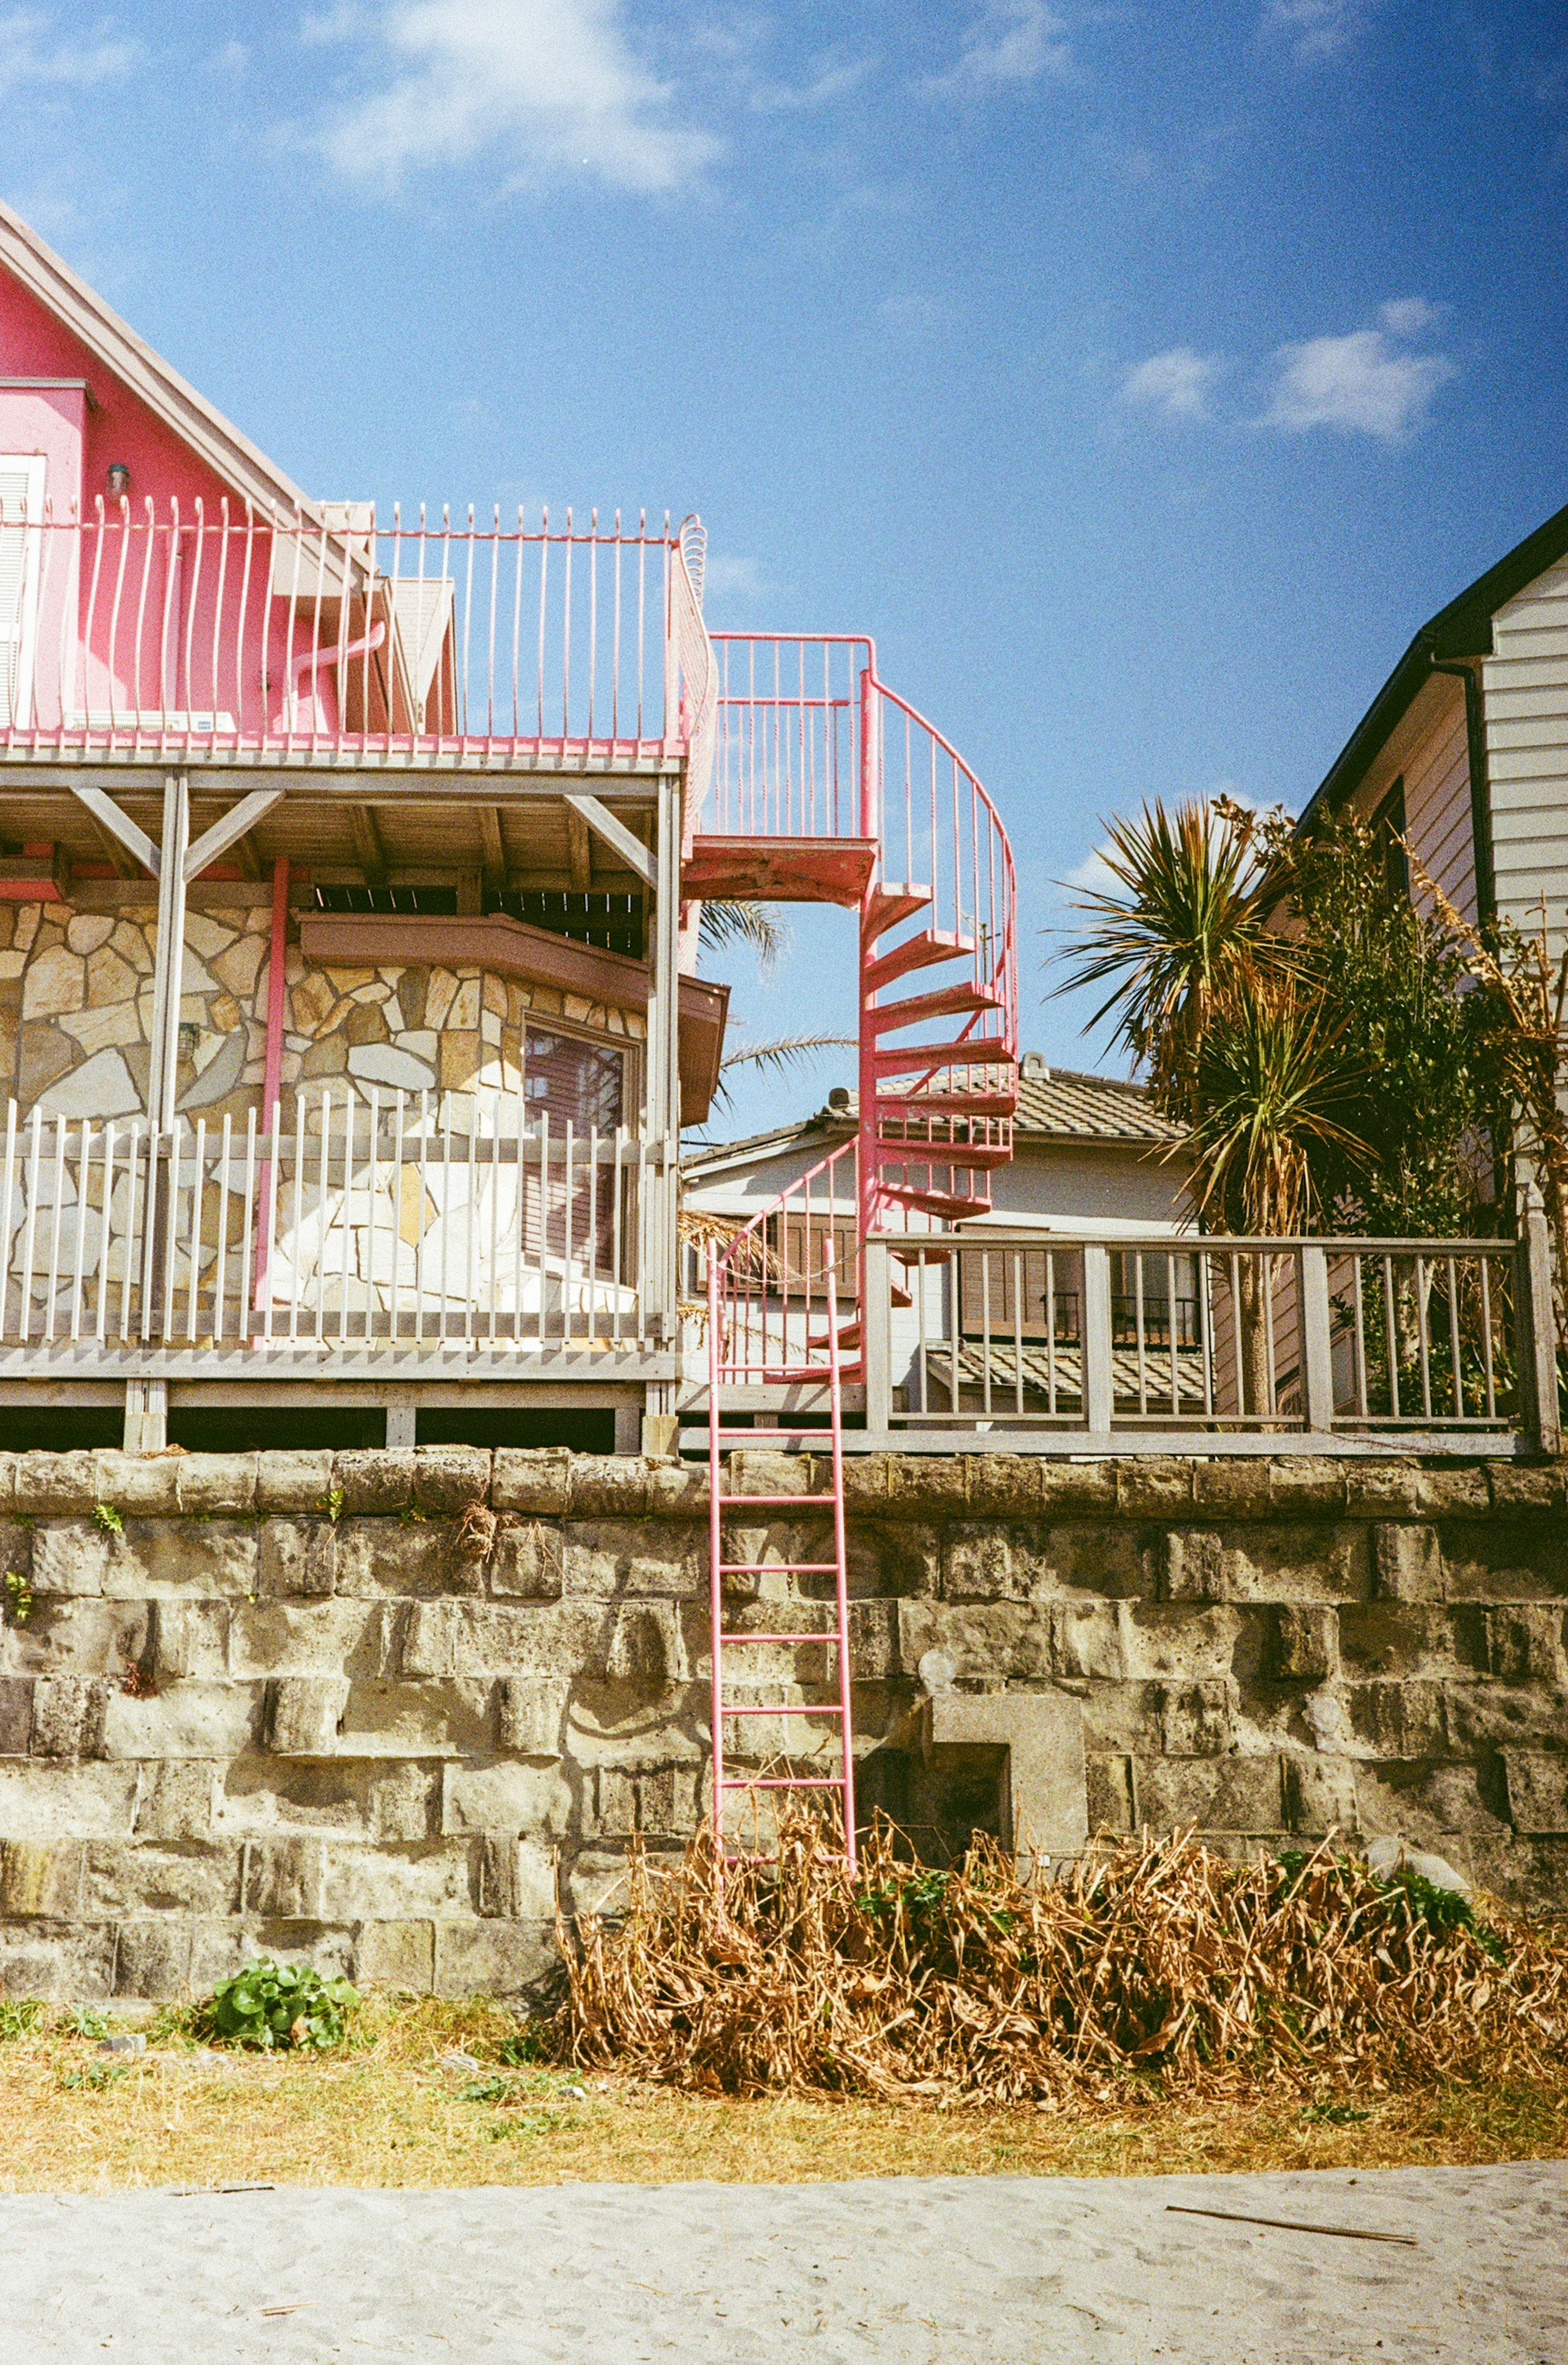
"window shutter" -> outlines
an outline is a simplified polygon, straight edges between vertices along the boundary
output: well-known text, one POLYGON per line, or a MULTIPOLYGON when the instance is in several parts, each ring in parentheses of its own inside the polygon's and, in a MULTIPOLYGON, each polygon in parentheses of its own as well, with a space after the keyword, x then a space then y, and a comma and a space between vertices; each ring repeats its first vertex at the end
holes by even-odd
POLYGON ((0 455, 0 726, 26 727, 31 720, 38 578, 45 462, 40 456, 0 455))

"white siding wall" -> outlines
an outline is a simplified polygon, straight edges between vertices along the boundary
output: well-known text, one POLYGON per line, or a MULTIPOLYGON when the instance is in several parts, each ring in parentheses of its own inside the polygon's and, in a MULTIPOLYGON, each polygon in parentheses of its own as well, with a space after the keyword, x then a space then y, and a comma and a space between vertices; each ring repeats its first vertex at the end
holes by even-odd
POLYGON ((1397 777, 1404 776, 1406 832, 1423 865, 1468 919, 1476 917, 1475 878, 1463 683, 1451 676, 1437 675, 1422 689, 1408 714, 1372 768, 1355 801, 1358 811, 1369 820, 1397 777))
POLYGON ((1485 712, 1498 910, 1527 929, 1537 923, 1543 893, 1553 949, 1560 954, 1568 936, 1568 564, 1567 560, 1551 568, 1496 613, 1494 631, 1495 656, 1484 666, 1485 712))

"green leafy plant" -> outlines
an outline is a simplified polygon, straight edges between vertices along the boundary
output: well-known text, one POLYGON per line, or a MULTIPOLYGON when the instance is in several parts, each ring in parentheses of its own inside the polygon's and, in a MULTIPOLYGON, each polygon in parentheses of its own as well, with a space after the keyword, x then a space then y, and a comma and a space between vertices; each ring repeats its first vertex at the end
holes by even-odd
POLYGON ((325 1510, 330 1522, 336 1524, 342 1514, 345 1500, 343 1489, 333 1485, 318 1502, 318 1508, 325 1510))
POLYGON ((265 1957, 246 1963, 238 1974, 216 1986, 205 2019, 211 2035, 253 2050, 328 2049, 344 2042, 349 2018, 361 2001, 358 1992, 345 1978, 324 1979, 312 1967, 282 1964, 265 1957))
POLYGON ((68 2013, 65 2023, 68 2034, 92 2041, 101 2042, 110 2034, 109 2022, 103 2013, 87 2007, 76 2007, 68 2013))
POLYGON ((123 1519, 118 1508, 110 1503, 101 1501, 95 1504, 92 1516, 95 1525, 104 1532, 115 1535, 123 1535, 123 1519))
POLYGON ((17 2040, 36 2031, 42 2021, 45 2007, 40 2001, 19 1999, 0 2001, 0 2043, 17 2040))
POLYGON ((460 2090, 461 2100, 487 2103, 504 2100, 513 2092, 513 2082, 505 2076, 497 2073, 466 2081, 460 2090))
POLYGON ((59 2072, 57 2082, 60 2090, 101 2092, 115 2085, 128 2074, 129 2063, 95 2060, 79 2068, 63 2068, 59 2072))
POLYGON ((26 1625, 32 1613, 34 1603, 28 1577, 8 1570, 4 1578, 5 1597, 5 1612, 14 1625, 26 1625))
POLYGON ((541 2066, 549 2059, 551 2048, 550 2031, 540 2022, 530 2018, 521 2023, 516 2031, 502 2041, 499 2050, 500 2060, 510 2066, 521 2068, 541 2066))

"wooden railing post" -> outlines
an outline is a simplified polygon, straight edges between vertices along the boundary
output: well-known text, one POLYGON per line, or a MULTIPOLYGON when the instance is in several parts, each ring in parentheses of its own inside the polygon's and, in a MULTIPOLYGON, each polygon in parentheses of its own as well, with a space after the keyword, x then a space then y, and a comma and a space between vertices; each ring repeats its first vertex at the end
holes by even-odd
POLYGON ((1306 1431, 1325 1435, 1333 1429, 1334 1398, 1327 1257, 1322 1246, 1307 1243, 1298 1250, 1298 1280, 1303 1411, 1306 1431))
POLYGON ((1521 1420, 1542 1452, 1556 1453, 1561 1448, 1550 1237, 1540 1187, 1532 1181, 1526 1189, 1520 1231, 1516 1250, 1516 1306, 1521 1391, 1521 1420))
POLYGON ((1081 1323, 1081 1352, 1083 1376, 1082 1395, 1084 1427, 1094 1437, 1110 1434, 1114 1412, 1113 1327, 1110 1252, 1104 1242, 1088 1241, 1082 1247, 1083 1293, 1081 1323))
POLYGON ((864 1245, 864 1279, 861 1316, 864 1368, 866 1428, 871 1431, 886 1431, 890 1426, 891 1402, 890 1358, 890 1250, 886 1239, 868 1239, 864 1245))

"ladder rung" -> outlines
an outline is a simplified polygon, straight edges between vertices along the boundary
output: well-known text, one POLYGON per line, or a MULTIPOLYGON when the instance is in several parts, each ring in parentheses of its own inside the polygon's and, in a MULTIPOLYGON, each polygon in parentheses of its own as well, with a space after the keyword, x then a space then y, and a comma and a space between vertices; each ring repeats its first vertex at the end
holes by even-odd
POLYGON ((786 1574, 807 1573, 836 1573, 838 1564, 834 1563, 783 1564, 721 1564, 720 1575, 776 1573, 786 1574))
POLYGON ((719 1499, 721 1510, 740 1505, 745 1507, 788 1505, 832 1505, 836 1499, 833 1494, 801 1495, 767 1495, 722 1496, 719 1499))
POLYGON ((836 1630, 801 1633, 760 1633, 720 1634, 721 1646, 732 1644, 778 1643, 799 1644, 837 1641, 836 1630))
POLYGON ((724 1780, 718 1786, 722 1791, 745 1791, 758 1789, 844 1789, 843 1777, 756 1777, 750 1780, 724 1780))
POLYGON ((841 1704, 814 1705, 811 1704, 779 1704, 775 1706, 727 1705, 722 1705, 721 1714, 726 1717, 809 1715, 843 1716, 844 1710, 841 1704))

